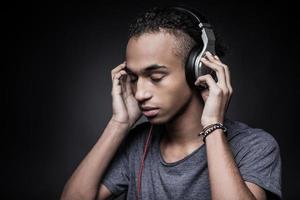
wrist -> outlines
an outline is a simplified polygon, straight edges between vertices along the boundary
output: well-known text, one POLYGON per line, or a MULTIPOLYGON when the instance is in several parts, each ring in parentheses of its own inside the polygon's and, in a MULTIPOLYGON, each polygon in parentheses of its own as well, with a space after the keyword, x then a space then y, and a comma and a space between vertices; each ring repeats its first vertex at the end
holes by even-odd
POLYGON ((203 129, 213 124, 219 123, 223 124, 224 122, 225 121, 221 118, 215 118, 217 119, 202 120, 201 125, 202 123, 203 129))
POLYGON ((119 128, 125 128, 129 129, 131 126, 129 122, 119 120, 114 117, 111 118, 109 123, 113 126, 119 128))
POLYGON ((213 146, 219 145, 217 144, 221 141, 227 140, 226 139, 226 133, 221 129, 217 129, 215 130, 211 133, 212 134, 207 135, 205 139, 205 143, 206 145, 211 144, 213 144, 213 146))
POLYGON ((206 143, 206 137, 212 133, 217 131, 218 132, 222 132, 226 133, 227 132, 227 128, 221 123, 217 122, 219 123, 213 123, 204 127, 203 130, 199 133, 200 134, 198 135, 203 137, 203 142, 206 143))

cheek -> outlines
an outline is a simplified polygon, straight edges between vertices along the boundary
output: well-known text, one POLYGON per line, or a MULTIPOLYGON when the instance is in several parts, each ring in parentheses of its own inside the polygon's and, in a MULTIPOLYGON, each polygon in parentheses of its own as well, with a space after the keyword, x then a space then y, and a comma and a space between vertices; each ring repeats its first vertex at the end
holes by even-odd
POLYGON ((162 87, 165 89, 162 89, 158 97, 162 97, 162 102, 166 108, 171 107, 174 109, 174 106, 178 107, 179 106, 185 102, 186 102, 186 100, 190 98, 192 92, 187 83, 185 79, 185 75, 183 74, 176 74, 178 75, 170 76, 167 80, 162 87))

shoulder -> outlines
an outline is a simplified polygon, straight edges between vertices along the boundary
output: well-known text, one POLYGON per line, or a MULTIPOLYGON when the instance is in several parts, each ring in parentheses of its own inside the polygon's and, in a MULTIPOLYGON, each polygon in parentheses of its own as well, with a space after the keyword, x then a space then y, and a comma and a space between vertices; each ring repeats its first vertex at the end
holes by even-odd
POLYGON ((227 136, 229 143, 234 147, 241 147, 254 149, 258 150, 261 149, 279 149, 279 146, 275 138, 270 133, 263 129, 259 128, 254 128, 243 122, 226 119, 225 123, 225 127, 226 125, 228 130, 227 136))
POLYGON ((227 120, 225 124, 228 129, 228 133, 227 138, 232 150, 233 155, 243 179, 246 181, 254 183, 260 186, 266 190, 276 195, 281 198, 281 160, 279 146, 277 142, 273 136, 268 132, 260 128, 255 128, 250 126, 243 122, 227 120))

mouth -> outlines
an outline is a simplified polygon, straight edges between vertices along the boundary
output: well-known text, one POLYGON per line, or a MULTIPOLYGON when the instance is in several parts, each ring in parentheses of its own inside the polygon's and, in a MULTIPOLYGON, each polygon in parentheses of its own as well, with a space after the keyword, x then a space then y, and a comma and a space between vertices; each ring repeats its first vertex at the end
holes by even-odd
POLYGON ((142 112, 146 117, 155 117, 159 112, 159 108, 144 108, 143 107, 142 112))

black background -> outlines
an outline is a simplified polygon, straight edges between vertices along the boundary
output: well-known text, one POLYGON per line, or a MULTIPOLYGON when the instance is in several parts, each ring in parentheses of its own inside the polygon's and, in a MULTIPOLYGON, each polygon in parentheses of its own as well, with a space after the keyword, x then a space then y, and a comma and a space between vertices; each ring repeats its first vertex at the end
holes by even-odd
MULTIPOLYGON (((95 143, 111 116, 111 89, 110 70, 122 62, 127 40, 128 23, 140 12, 154 5, 159 5, 162 1, 157 2, 153 1, 144 2, 140 1, 115 2, 103 1, 96 3, 59 3, 51 1, 47 3, 32 2, 3 6, 2 29, 6 37, 2 37, 3 49, 8 55, 4 54, 1 80, 5 95, 3 110, 9 111, 4 114, 4 129, 1 141, 2 156, 1 173, 1 195, 7 199, 58 199, 65 183, 76 167, 95 143)), ((281 150, 283 173, 282 183, 284 199, 299 199, 298 185, 299 177, 299 132, 296 109, 299 102, 296 98, 299 93, 296 70, 299 66, 298 46, 298 36, 295 31, 299 25, 296 20, 296 6, 286 2, 267 4, 253 2, 245 4, 223 3, 203 1, 184 1, 190 5, 195 6, 207 15, 230 49, 223 62, 229 65, 231 71, 234 93, 228 113, 230 118, 244 122, 254 127, 262 128, 272 134, 278 142, 281 150)))

